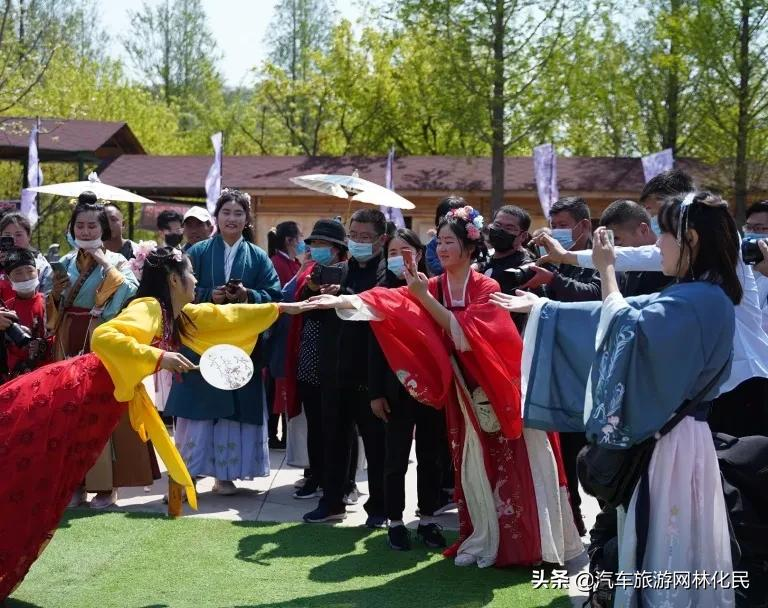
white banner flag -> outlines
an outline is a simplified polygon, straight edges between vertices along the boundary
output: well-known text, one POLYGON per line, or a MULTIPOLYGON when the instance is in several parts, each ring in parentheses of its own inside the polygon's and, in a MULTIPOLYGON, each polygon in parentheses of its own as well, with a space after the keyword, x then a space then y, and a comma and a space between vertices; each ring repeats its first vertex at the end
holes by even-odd
POLYGON ((645 183, 649 182, 655 176, 665 171, 673 169, 674 163, 673 150, 669 148, 656 153, 645 156, 641 158, 643 169, 645 183))
POLYGON ((211 140, 214 150, 214 160, 209 170, 205 180, 206 200, 207 208, 212 217, 214 214, 216 203, 221 193, 222 171, 222 133, 218 132, 211 136, 211 140))
MULTIPOLYGON (((33 126, 30 134, 29 145, 27 178, 28 184, 28 188, 38 187, 43 185, 43 175, 39 164, 38 151, 39 119, 33 126)), ((29 219, 31 226, 35 226, 39 218, 37 206, 37 193, 22 188, 21 196, 20 211, 24 215, 29 219)))
POLYGON ((549 218, 549 211, 552 205, 559 197, 559 193, 557 183, 556 156, 553 144, 543 144, 534 148, 533 161, 534 159, 534 172, 540 204, 545 218, 549 218))
MULTIPOLYGON (((405 228, 405 223, 401 209, 384 206, 379 207, 389 222, 393 222, 397 228, 405 228)), ((393 166, 395 150, 393 146, 389 152, 387 160, 385 179, 385 187, 394 192, 393 171, 393 166)))

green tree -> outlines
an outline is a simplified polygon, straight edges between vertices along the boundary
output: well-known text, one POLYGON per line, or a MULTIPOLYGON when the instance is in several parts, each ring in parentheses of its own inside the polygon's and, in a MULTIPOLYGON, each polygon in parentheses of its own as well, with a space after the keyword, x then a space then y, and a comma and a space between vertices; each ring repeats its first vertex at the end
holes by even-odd
POLYGON ((145 1, 140 11, 129 11, 131 30, 122 41, 133 65, 143 82, 159 93, 162 99, 168 104, 179 101, 184 102, 197 96, 206 90, 210 80, 218 77, 215 66, 219 56, 215 42, 208 26, 201 0, 166 0, 155 7, 145 1))
POLYGON ((566 21, 571 12, 565 0, 401 0, 397 3, 400 17, 407 22, 419 22, 423 25, 429 24, 432 36, 439 46, 445 68, 459 89, 465 105, 483 107, 487 113, 487 121, 475 135, 490 148, 492 160, 492 205, 496 208, 503 204, 504 188, 504 156, 526 140, 531 133, 550 117, 547 113, 533 116, 526 109, 534 94, 534 88, 541 73, 548 68, 557 48, 567 42, 566 21))
POLYGON ((702 94, 707 110, 701 131, 703 135, 697 142, 697 149, 703 158, 722 168, 723 184, 734 196, 736 221, 743 223, 751 184, 759 183, 768 165, 768 148, 765 144, 765 138, 768 133, 768 0, 700 0, 696 26, 700 33, 696 39, 700 68, 707 80, 707 85, 702 94))

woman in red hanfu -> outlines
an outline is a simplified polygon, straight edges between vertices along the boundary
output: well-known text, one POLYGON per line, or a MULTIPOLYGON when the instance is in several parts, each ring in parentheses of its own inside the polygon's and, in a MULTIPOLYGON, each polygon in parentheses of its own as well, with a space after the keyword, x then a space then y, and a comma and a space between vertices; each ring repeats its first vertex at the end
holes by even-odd
POLYGON ((470 206, 451 211, 439 226, 437 252, 445 273, 429 280, 411 264, 406 264, 407 287, 396 289, 377 288, 354 296, 319 296, 309 301, 317 308, 336 308, 339 316, 347 320, 369 321, 391 368, 406 388, 418 401, 445 410, 456 475, 456 500, 459 508, 460 532, 458 540, 444 553, 459 565, 497 566, 530 565, 546 562, 562 564, 584 552, 570 511, 557 435, 522 427, 520 377, 522 343, 511 317, 489 302, 489 295, 500 290, 497 282, 474 271, 471 266, 482 250, 482 216, 470 206))
POLYGON ((119 315, 95 329, 91 344, 93 352, 36 369, 0 387, 0 603, 12 592, 49 541, 72 494, 103 449, 126 408, 132 425, 145 442, 150 438, 173 480, 185 488, 190 506, 197 507, 193 482, 141 382, 161 368, 176 374, 193 370, 191 362, 176 351, 183 343, 199 355, 214 344, 229 343, 251 353, 259 335, 276 320, 280 311, 299 313, 300 304, 270 304, 192 305, 196 281, 189 262, 179 249, 160 248, 147 255, 137 296, 119 315))

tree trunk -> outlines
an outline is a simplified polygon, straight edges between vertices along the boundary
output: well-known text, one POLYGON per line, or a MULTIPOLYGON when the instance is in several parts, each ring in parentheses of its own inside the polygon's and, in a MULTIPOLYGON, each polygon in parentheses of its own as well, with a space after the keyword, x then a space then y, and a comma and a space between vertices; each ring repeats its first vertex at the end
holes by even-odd
POLYGON ((739 79, 738 106, 738 116, 736 152, 734 175, 735 220, 740 227, 745 221, 748 189, 748 142, 750 122, 749 118, 750 106, 750 83, 751 67, 749 54, 750 42, 750 0, 742 0, 740 8, 741 18, 739 38, 739 79))
MULTIPOLYGON (((666 105, 667 109, 666 124, 662 138, 662 149, 671 148, 675 157, 677 150, 678 128, 679 96, 680 85, 677 61, 673 61, 667 75, 666 94, 666 105)), ((677 32, 673 32, 670 37, 669 56, 673 58, 677 51, 677 32)), ((681 0, 671 0, 670 5, 670 11, 672 16, 677 16, 681 7, 681 0)))
POLYGON ((505 138, 504 133, 504 113, 505 109, 504 90, 504 15, 505 11, 504 0, 496 0, 494 13, 493 38, 493 84, 491 105, 492 155, 491 178, 491 204, 494 211, 504 205, 505 138))

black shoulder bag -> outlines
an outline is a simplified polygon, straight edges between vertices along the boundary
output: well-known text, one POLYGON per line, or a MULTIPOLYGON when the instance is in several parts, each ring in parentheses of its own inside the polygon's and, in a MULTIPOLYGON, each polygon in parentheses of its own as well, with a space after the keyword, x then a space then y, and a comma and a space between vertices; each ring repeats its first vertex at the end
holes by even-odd
POLYGON ((599 500, 603 506, 615 507, 628 505, 635 487, 649 464, 656 442, 670 431, 684 418, 697 408, 707 393, 714 388, 727 367, 727 363, 694 398, 685 401, 671 418, 651 437, 627 449, 613 449, 592 443, 582 448, 577 457, 578 477, 585 491, 599 500))

